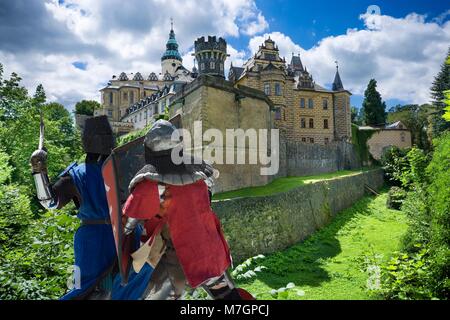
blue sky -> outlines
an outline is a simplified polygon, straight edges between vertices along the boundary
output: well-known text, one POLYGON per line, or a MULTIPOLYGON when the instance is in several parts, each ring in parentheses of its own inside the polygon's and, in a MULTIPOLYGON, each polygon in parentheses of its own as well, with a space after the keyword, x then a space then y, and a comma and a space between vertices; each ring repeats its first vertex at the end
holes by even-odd
POLYGON ((111 77, 123 71, 129 73, 139 71, 145 76, 152 72, 160 73, 160 60, 170 28, 170 17, 174 18, 175 30, 185 66, 190 69, 193 64, 191 55, 196 37, 211 35, 223 36, 227 41, 230 55, 227 64, 240 65, 253 54, 266 37, 274 39, 280 49, 280 53, 289 60, 292 52, 298 53, 317 83, 329 87, 335 72, 334 60, 338 60, 344 86, 353 93, 352 104, 360 107, 365 87, 371 78, 377 79, 379 90, 389 107, 399 103, 424 103, 429 101, 429 87, 443 60, 450 44, 450 7, 445 1, 395 0, 373 2, 362 0, 337 1, 237 0, 173 0, 162 2, 158 0, 136 0, 132 1, 112 0, 13 0, 0 2, 0 62, 4 65, 6 74, 14 71, 20 74, 31 92, 41 82, 44 86, 49 100, 61 102, 69 109, 80 99, 100 99, 99 91, 111 77), (364 15, 370 5, 378 5, 381 15, 364 15))

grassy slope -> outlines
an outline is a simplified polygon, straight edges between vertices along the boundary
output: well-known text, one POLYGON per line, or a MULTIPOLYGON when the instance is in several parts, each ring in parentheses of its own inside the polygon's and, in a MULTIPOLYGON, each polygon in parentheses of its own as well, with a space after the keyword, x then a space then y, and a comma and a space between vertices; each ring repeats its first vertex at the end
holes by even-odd
POLYGON ((339 177, 344 176, 355 174, 362 172, 364 170, 343 170, 338 172, 320 174, 320 175, 296 177, 289 177, 279 178, 264 186, 256 187, 250 187, 237 190, 220 193, 214 195, 212 200, 220 200, 233 198, 240 197, 248 197, 263 196, 287 191, 294 188, 308 183, 312 183, 317 181, 331 179, 339 177))
POLYGON ((289 294, 288 299, 370 299, 365 289, 368 275, 362 269, 365 255, 382 254, 383 260, 387 259, 395 250, 399 249, 400 239, 406 230, 406 219, 402 212, 387 209, 385 205, 386 201, 386 192, 377 197, 366 197, 357 202, 350 208, 340 212, 330 224, 303 242, 291 247, 286 250, 270 255, 257 264, 268 267, 256 276, 258 277, 241 283, 242 287, 257 295, 261 299, 271 299, 270 290, 286 286, 288 282, 292 282, 297 286, 289 294), (300 289, 305 292, 304 296, 298 296, 295 289, 300 289))

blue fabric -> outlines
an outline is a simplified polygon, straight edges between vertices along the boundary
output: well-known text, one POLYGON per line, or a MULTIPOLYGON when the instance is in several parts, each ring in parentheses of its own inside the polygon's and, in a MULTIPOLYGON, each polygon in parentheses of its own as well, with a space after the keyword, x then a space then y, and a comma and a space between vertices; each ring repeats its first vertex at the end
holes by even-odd
MULTIPOLYGON (((79 289, 73 289, 63 296, 60 300, 68 300, 73 299, 81 295, 91 288, 107 270, 113 265, 116 260, 116 250, 111 225, 102 224, 83 225, 76 232, 74 238, 74 245, 75 265, 79 267, 81 279, 79 289)), ((86 164, 76 165, 76 163, 71 165, 65 170, 66 174, 70 174, 80 194, 82 199, 78 214, 78 218, 83 219, 102 219, 109 218, 109 212, 103 178, 101 172, 101 165, 97 164, 86 164)), ((145 266, 138 275, 131 269, 128 285, 124 286, 120 286, 120 274, 112 274, 113 290, 112 295, 113 299, 122 299, 127 300, 140 298, 148 284, 153 270, 150 266, 145 266)), ((139 241, 142 229, 136 229, 135 249, 139 248, 139 241)))

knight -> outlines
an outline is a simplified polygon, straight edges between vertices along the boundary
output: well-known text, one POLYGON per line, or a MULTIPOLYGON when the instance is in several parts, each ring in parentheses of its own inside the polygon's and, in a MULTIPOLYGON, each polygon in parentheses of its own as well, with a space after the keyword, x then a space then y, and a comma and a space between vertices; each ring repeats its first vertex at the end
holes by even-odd
POLYGON ((147 263, 155 267, 152 279, 147 290, 149 299, 159 291, 169 279, 170 289, 167 299, 179 299, 185 290, 186 282, 193 288, 202 287, 214 299, 238 300, 251 297, 248 293, 241 289, 236 288, 227 270, 231 263, 230 251, 222 231, 219 220, 211 208, 208 185, 218 176, 218 171, 203 161, 197 161, 191 156, 183 155, 182 137, 177 134, 174 125, 164 120, 158 120, 147 133, 144 140, 145 164, 129 183, 129 195, 123 207, 123 214, 125 218, 124 234, 131 234, 137 225, 144 224, 147 240, 141 248, 132 254, 134 260, 133 265, 137 270, 147 263), (178 164, 172 158, 172 152, 177 152, 184 159, 191 159, 178 164))
MULTIPOLYGON (((115 138, 106 116, 86 118, 82 135, 83 148, 86 154, 85 163, 79 164, 75 162, 68 166, 58 177, 54 184, 50 183, 47 171, 47 153, 43 145, 43 122, 41 117, 41 136, 39 149, 33 152, 30 161, 37 193, 37 198, 43 207, 50 210, 59 209, 73 201, 78 210, 77 217, 82 221, 74 236, 74 246, 75 266, 77 267, 80 286, 72 289, 61 298, 62 300, 81 299, 110 299, 115 297, 120 299, 139 298, 144 291, 150 279, 153 269, 149 267, 143 269, 141 273, 132 275, 128 288, 116 285, 117 290, 113 290, 114 277, 118 276, 115 270, 116 260, 116 250, 111 225, 105 187, 101 170, 103 163, 115 145, 115 138)), ((139 248, 139 237, 135 245, 139 248)))

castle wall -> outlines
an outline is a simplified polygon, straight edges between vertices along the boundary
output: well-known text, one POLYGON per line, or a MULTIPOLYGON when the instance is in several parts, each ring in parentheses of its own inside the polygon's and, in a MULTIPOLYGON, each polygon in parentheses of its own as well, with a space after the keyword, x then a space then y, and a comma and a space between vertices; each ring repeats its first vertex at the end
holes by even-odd
POLYGON ((376 169, 371 171, 358 173, 351 175, 303 185, 289 191, 268 196, 232 199, 212 202, 212 207, 220 220, 234 259, 237 263, 247 258, 260 254, 266 254, 276 252, 301 241, 329 223, 340 211, 350 206, 365 194, 365 184, 378 191, 383 186, 383 173, 381 169, 376 169))
MULTIPOLYGON (((268 129, 273 128, 273 103, 260 92, 242 86, 235 88, 227 81, 214 77, 207 77, 203 76, 185 87, 184 91, 176 95, 171 106, 171 117, 180 117, 181 127, 189 131, 191 136, 194 137, 194 122, 202 120, 202 135, 210 128, 218 129, 222 134, 224 140, 216 141, 204 141, 202 147, 209 151, 205 155, 206 160, 215 160, 215 166, 221 173, 215 191, 220 192, 254 186, 265 185, 277 177, 309 175, 346 169, 360 168, 360 164, 353 146, 346 142, 331 142, 325 146, 315 143, 303 143, 290 140, 281 135, 279 146, 279 171, 277 175, 265 176, 261 174, 260 169, 267 166, 262 166, 259 160, 263 152, 246 143, 244 148, 240 148, 235 144, 235 149, 228 149, 224 144, 226 140, 226 129, 241 129, 245 131, 249 129, 268 129), (218 159, 222 163, 226 162, 227 153, 234 154, 235 158, 240 151, 245 154, 246 164, 216 164, 218 159), (258 163, 254 164, 249 164, 249 156, 257 154, 258 163), (215 148, 223 152, 223 158, 216 158, 215 148), (238 95, 241 99, 236 99, 238 95)), ((327 111, 332 114, 331 102, 327 111)), ((329 129, 331 138, 333 129, 329 129)), ((193 145, 190 152, 195 152, 193 145)))

